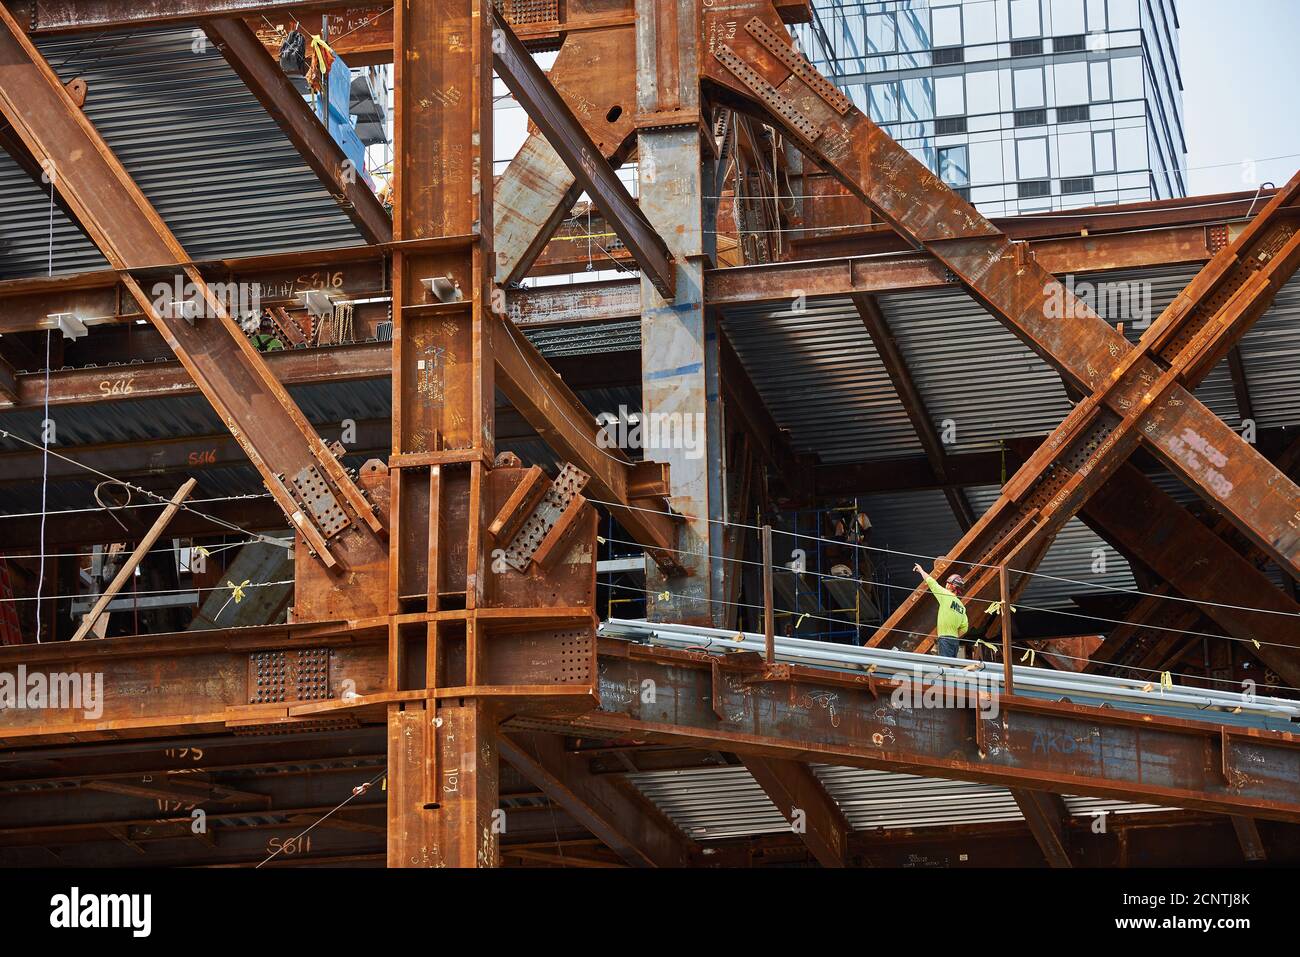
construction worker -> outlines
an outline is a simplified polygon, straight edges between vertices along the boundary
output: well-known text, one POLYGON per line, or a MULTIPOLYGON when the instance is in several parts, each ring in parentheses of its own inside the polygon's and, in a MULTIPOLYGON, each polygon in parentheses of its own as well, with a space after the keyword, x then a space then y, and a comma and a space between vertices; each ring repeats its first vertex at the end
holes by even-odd
POLYGON ((946 587, 942 586, 916 563, 913 568, 922 578, 938 602, 937 629, 938 638, 935 652, 940 656, 957 658, 960 646, 959 641, 968 631, 968 623, 966 609, 960 598, 966 583, 960 575, 954 573, 946 579, 946 587))
POLYGON ((256 349, 260 352, 278 351, 284 349, 284 345, 277 335, 273 324, 269 316, 263 314, 257 324, 257 331, 250 336, 250 340, 256 349))

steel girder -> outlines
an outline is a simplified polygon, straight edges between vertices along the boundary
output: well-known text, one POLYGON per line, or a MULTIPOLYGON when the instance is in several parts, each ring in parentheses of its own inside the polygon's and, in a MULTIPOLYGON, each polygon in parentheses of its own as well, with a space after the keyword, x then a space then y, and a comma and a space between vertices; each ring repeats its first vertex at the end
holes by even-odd
POLYGON ((600 662, 600 710, 572 721, 580 729, 660 744, 714 748, 762 757, 896 771, 1068 794, 1088 794, 1281 820, 1300 820, 1295 782, 1300 771, 1300 739, 1288 732, 1270 732, 1003 695, 993 708, 917 708, 892 704, 893 682, 872 682, 868 677, 784 665, 770 671, 740 658, 605 642, 600 662), (653 687, 653 701, 642 700, 641 687, 653 687))
POLYGON ((557 805, 599 838, 628 864, 637 867, 684 867, 693 849, 693 843, 647 802, 634 795, 629 787, 607 775, 592 775, 587 759, 566 751, 561 737, 539 732, 518 731, 499 735, 501 757, 531 781, 557 805))
MULTIPOLYGON (((1287 821, 1300 821, 1300 801, 1294 783, 1300 773, 1300 742, 1294 734, 1224 726, 1151 714, 1004 696, 995 715, 968 708, 913 708, 892 706, 893 683, 793 664, 768 673, 749 661, 605 640, 599 646, 600 709, 582 717, 540 716, 546 727, 587 736, 625 738, 774 759, 874 768, 1070 794, 1091 795, 1287 821)), ((388 692, 388 618, 344 623, 276 626, 0 648, 0 668, 9 673, 103 673, 103 712, 95 718, 69 708, 7 709, 0 745, 36 754, 47 747, 153 738, 188 738, 245 731, 308 732, 318 727, 382 724, 393 703, 434 702, 428 690, 388 692), (331 700, 248 703, 254 694, 257 656, 295 650, 328 651, 331 700), (342 700, 345 678, 359 697, 342 700)), ((411 761, 424 751, 412 744, 411 761)))
POLYGON ((741 757, 746 768, 823 867, 846 867, 849 837, 852 829, 840 808, 806 763, 751 754, 741 757))
MULTIPOLYGON (((672 257, 664 240, 652 227, 606 159, 606 150, 596 144, 584 124, 577 119, 566 100, 551 83, 513 32, 505 19, 495 14, 495 63, 499 75, 539 128, 578 184, 599 204, 612 228, 662 295, 672 298, 675 281, 672 257)), ((554 228, 554 201, 544 220, 554 228)), ((562 180, 554 186, 562 189, 565 198, 570 194, 570 187, 562 180)), ((594 118, 588 116, 587 125, 592 124, 594 118)))
POLYGON ((213 19, 204 22, 204 29, 230 65, 266 109, 325 188, 370 243, 389 243, 392 239, 392 218, 345 155, 339 145, 322 124, 248 24, 239 19, 213 19))
MULTIPOLYGON (((1117 544, 1130 549, 1158 574, 1166 578, 1136 604, 1124 624, 1114 629, 1094 655, 1088 669, 1114 675, 1127 667, 1160 670, 1196 637, 1191 634, 1207 617, 1229 634, 1253 645, 1249 650, 1282 676, 1297 674, 1296 653, 1285 646, 1299 642, 1294 617, 1300 610, 1292 599, 1274 587, 1258 568, 1265 554, 1254 545, 1235 543, 1236 529, 1222 516, 1207 527, 1202 525, 1128 465, 1085 507, 1082 518, 1117 544), (1127 518, 1138 526, 1149 525, 1156 516, 1164 527, 1148 537, 1122 524, 1127 518), (1225 579, 1233 582, 1232 601, 1225 601, 1221 584, 1225 579), (1272 610, 1275 614, 1250 614, 1248 607, 1272 610), (1142 503, 1141 515, 1134 511, 1134 503, 1142 503), (1195 603, 1197 598, 1214 604, 1202 606, 1195 603), (1254 650, 1255 640, 1268 643, 1254 650)), ((1274 461, 1285 474, 1293 476, 1300 458, 1300 440, 1294 440, 1274 461)))
MULTIPOLYGON (((954 282, 941 263, 929 256, 896 251, 892 248, 876 255, 712 269, 705 272, 706 302, 714 307, 788 302, 790 289, 802 289, 808 299, 950 288, 954 282)), ((1054 227, 1030 240, 1035 259, 1057 275, 1207 262, 1217 247, 1211 236, 1216 227, 1199 221, 1200 215, 1185 215, 1186 221, 1111 235, 1061 236, 1054 227)), ((326 269, 341 294, 355 298, 382 297, 389 293, 386 269, 391 248, 347 247, 200 264, 208 281, 259 282, 273 303, 288 303, 311 286, 301 281, 304 268, 326 269)), ((0 300, 5 303, 0 330, 4 334, 52 327, 48 312, 73 312, 89 326, 136 318, 141 314, 117 292, 118 278, 111 270, 60 277, 56 284, 45 278, 0 281, 0 300)), ((507 304, 511 316, 517 323, 575 323, 636 318, 639 314, 639 282, 633 279, 507 290, 507 304)), ((585 250, 582 259, 566 263, 565 269, 586 267, 585 250)), ((603 233, 599 221, 592 228, 603 233)))

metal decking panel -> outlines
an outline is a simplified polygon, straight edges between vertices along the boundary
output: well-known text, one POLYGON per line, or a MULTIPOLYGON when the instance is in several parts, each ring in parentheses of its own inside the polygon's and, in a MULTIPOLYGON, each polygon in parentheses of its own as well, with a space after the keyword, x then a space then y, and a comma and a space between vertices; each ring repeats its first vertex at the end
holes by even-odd
POLYGON ((726 310, 724 325, 736 352, 778 426, 788 430, 796 452, 817 452, 825 463, 886 459, 923 454, 922 447, 853 303, 847 299, 812 300, 803 311, 769 306, 735 307, 726 310))
MULTIPOLYGON (((814 763, 809 766, 855 831, 910 829, 1024 821, 1011 791, 1000 786, 814 763)), ((790 825, 743 765, 632 773, 625 778, 691 839, 704 842, 790 832, 790 825)), ((1099 812, 1122 814, 1168 811, 1168 807, 1088 797, 1064 796, 1068 812, 1075 817, 1090 817, 1099 812)))
MULTIPOLYGON (((363 244, 363 238, 269 115, 212 44, 199 45, 189 28, 139 30, 38 40, 38 47, 62 79, 82 78, 89 84, 85 113, 192 257, 201 260, 363 244)), ((0 222, 4 223, 4 246, 0 248, 0 279, 45 275, 49 266, 49 200, 6 155, 0 155, 0 222)), ((90 242, 55 209, 54 274, 105 268, 106 264, 90 242)))

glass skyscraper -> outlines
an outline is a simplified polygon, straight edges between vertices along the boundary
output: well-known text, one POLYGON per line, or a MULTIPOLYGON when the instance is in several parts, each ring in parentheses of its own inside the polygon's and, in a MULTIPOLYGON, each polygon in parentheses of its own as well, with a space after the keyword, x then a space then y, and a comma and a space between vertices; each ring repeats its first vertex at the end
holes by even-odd
POLYGON ((813 0, 814 22, 794 28, 805 55, 890 134, 989 216, 1024 214, 1055 209, 1186 196, 1187 178, 1175 0, 813 0))

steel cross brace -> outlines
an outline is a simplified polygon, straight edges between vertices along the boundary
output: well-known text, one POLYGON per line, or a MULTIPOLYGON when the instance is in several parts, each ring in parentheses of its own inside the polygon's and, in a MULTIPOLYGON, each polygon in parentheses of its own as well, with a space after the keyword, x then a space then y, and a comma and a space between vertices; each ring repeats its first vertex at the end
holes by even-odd
POLYGON ((382 525, 369 501, 320 438, 229 316, 195 265, 9 12, 0 6, 0 110, 36 159, 53 164, 53 184, 116 271, 144 314, 154 324, 259 471, 271 495, 325 567, 355 568, 383 558, 382 525))
MULTIPOLYGON (((635 55, 635 31, 631 22, 567 34, 546 77, 602 157, 617 168, 635 143, 635 71, 628 68, 635 55)), ((533 130, 495 185, 494 230, 497 281, 505 286, 524 277, 581 192, 576 177, 543 132, 533 130)), ((609 236, 589 237, 593 249, 603 250, 612 243, 609 236)))
MULTIPOLYGON (((1086 507, 1081 517, 1095 528, 1131 550, 1154 571, 1169 577, 1135 605, 1125 624, 1115 628, 1093 655, 1089 670, 1104 674, 1121 674, 1128 668, 1159 670, 1196 637, 1190 635, 1206 617, 1233 636, 1243 640, 1263 638, 1271 643, 1251 651, 1291 685, 1300 675, 1296 652, 1273 644, 1300 645, 1295 603, 1273 585, 1256 566, 1266 556, 1252 543, 1242 553, 1231 539, 1238 537, 1230 522, 1221 517, 1206 530, 1189 512, 1179 509, 1177 523, 1164 520, 1164 534, 1179 540, 1163 544, 1120 524, 1123 516, 1105 508, 1108 498, 1130 510, 1135 506, 1152 513, 1143 519, 1161 521, 1176 505, 1128 465, 1086 507), (1224 605, 1218 584, 1226 578, 1234 583, 1232 603, 1288 613, 1263 617, 1224 605), (1220 603, 1211 607, 1167 598, 1180 595, 1191 599, 1202 598, 1220 603)), ((1275 459, 1278 468, 1293 477, 1300 462, 1300 438, 1275 459)))
POLYGON ((500 14, 494 11, 494 59, 498 73, 562 158, 577 181, 598 203, 618 236, 632 252, 645 274, 664 297, 672 298, 675 287, 675 274, 672 256, 665 242, 650 224, 589 135, 500 14))
MULTIPOLYGON (((1300 491, 1188 392, 1243 331, 1298 263, 1300 243, 1288 215, 1271 216, 1294 200, 1294 189, 1284 190, 1261 215, 1260 223, 1217 257, 1135 348, 997 229, 859 111, 793 49, 774 9, 757 0, 704 11, 703 28, 711 54, 701 66, 701 75, 740 107, 764 112, 861 199, 877 210, 899 233, 941 260, 983 306, 1088 396, 1008 486, 1000 500, 940 565, 1023 561, 1047 542, 1105 477, 1144 439, 1155 453, 1294 574, 1300 571, 1300 491)), ((919 590, 872 640, 910 645, 929 632, 919 590)), ((990 591, 996 572, 986 568, 976 575, 974 595, 990 591)))
MULTIPOLYGON (((1119 468, 1144 437, 1158 457, 1189 478, 1202 478, 1196 489, 1293 575, 1297 567, 1297 517, 1280 508, 1270 534, 1255 528, 1251 498, 1232 494, 1237 485, 1247 486, 1267 504, 1300 503, 1292 482, 1197 403, 1189 394, 1264 309, 1300 261, 1292 204, 1300 197, 1300 175, 1282 189, 1233 244, 1220 252, 1112 370, 1076 408, 1004 488, 1001 498, 942 563, 975 565, 970 597, 992 594, 997 577, 994 565, 1007 563, 1018 572, 1032 571, 1035 563, 1009 560, 1030 540, 1048 541, 1119 468), (1228 470, 1228 456, 1236 451, 1236 471, 1228 470), (1207 433, 1224 436, 1207 442, 1207 433)), ((925 649, 929 640, 911 641, 929 631, 925 596, 917 590, 871 640, 872 644, 899 643, 925 649)), ((1018 595, 1028 583, 1029 575, 1016 575, 1012 590, 1018 595)))

